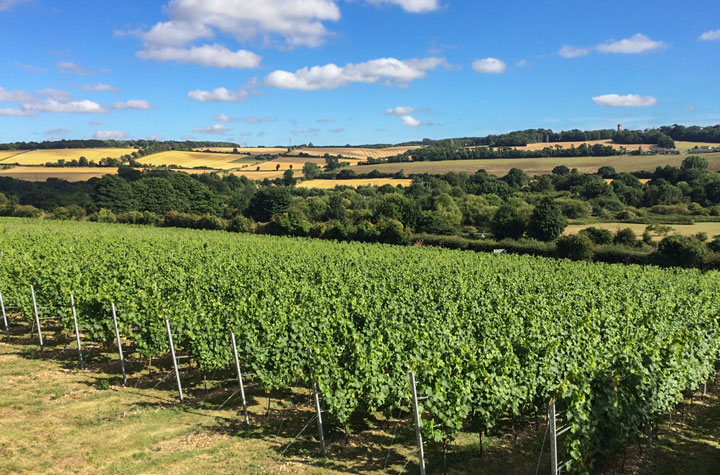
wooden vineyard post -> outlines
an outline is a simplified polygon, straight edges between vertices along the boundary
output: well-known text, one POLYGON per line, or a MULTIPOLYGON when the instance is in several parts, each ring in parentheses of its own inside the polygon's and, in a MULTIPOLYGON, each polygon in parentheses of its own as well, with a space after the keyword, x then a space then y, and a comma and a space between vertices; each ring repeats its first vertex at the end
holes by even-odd
POLYGON ((242 373, 240 367, 238 353, 234 331, 230 329, 231 340, 233 348, 233 352, 239 386, 241 394, 245 422, 248 426, 250 424, 247 409, 247 405, 242 377, 242 373))
POLYGON ((33 285, 30 286, 31 293, 35 324, 37 328, 40 348, 41 350, 41 355, 44 355, 44 344, 42 335, 42 331, 40 325, 40 321, 37 307, 35 294, 33 285))
POLYGON ((423 443, 421 429, 421 424, 415 378, 414 374, 411 370, 409 373, 409 378, 412 391, 412 398, 414 414, 414 418, 418 450, 420 469, 420 474, 425 475, 425 465, 423 443))
POLYGON ((115 331, 118 349, 120 360, 122 375, 123 386, 126 386, 126 373, 125 369, 124 358, 122 348, 122 343, 120 337, 119 328, 116 314, 116 310, 114 302, 111 302, 112 313, 115 331))
POLYGON ((10 334, 8 322, 2 295, 2 293, 0 290, 0 309, 2 313, 3 321, 5 329, 7 336, 7 341, 10 342, 10 334))
POLYGON ((84 369, 84 365, 82 353, 79 329, 76 311, 74 300, 74 296, 71 294, 70 298, 72 314, 73 315, 74 327, 76 339, 78 355, 79 367, 81 370, 84 369))
POLYGON ((167 330, 169 345, 171 352, 172 359, 174 367, 174 371, 176 376, 177 385, 179 396, 180 402, 184 401, 181 382, 174 346, 171 329, 168 319, 165 317, 166 330, 167 330))

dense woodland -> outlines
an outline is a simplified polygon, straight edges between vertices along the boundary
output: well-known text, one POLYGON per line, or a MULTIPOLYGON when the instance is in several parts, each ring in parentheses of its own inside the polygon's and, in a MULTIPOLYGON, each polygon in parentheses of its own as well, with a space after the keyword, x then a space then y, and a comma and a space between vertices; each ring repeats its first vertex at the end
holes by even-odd
MULTIPOLYGON (((239 176, 210 174, 190 175, 168 170, 120 168, 118 174, 73 184, 55 178, 37 184, 0 176, 0 215, 46 217, 198 228, 372 242, 406 243, 421 241, 429 244, 485 250, 500 246, 517 252, 616 262, 650 263, 660 254, 659 263, 716 268, 720 262, 720 239, 714 236, 666 237, 657 248, 648 229, 643 237, 630 232, 613 233, 595 229, 573 237, 560 237, 569 219, 637 222, 650 224, 671 222, 720 221, 720 174, 708 171, 705 158, 689 155, 680 168, 669 166, 635 174, 618 173, 611 167, 603 167, 595 174, 582 174, 559 165, 551 174, 529 178, 521 169, 512 169, 506 176, 497 177, 480 170, 474 174, 450 173, 441 176, 415 175, 409 188, 387 186, 326 190, 298 188, 291 169, 281 178, 258 183, 239 176), (650 179, 645 185, 638 179, 638 175, 650 179)), ((348 170, 324 171, 310 162, 304 168, 307 176, 335 176, 341 186, 342 179, 358 176, 348 170)))

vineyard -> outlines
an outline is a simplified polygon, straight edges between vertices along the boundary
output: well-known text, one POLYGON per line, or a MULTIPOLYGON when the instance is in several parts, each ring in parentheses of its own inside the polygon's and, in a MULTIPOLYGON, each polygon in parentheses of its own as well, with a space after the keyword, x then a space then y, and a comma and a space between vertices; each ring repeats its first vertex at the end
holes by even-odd
POLYGON ((568 429, 558 451, 571 472, 593 471, 619 454, 626 445, 651 437, 658 420, 715 374, 720 357, 720 273, 597 264, 508 255, 497 256, 437 249, 375 245, 86 223, 1 219, 0 224, 0 291, 31 323, 34 306, 28 289, 33 286, 42 314, 56 316, 67 330, 74 328, 69 296, 74 295, 78 318, 88 340, 111 343, 117 338, 110 305, 116 306, 120 334, 142 358, 160 356, 170 352, 164 318, 171 324, 175 347, 183 349, 204 373, 235 365, 229 333, 236 335, 240 366, 265 390, 315 382, 330 420, 349 433, 351 416, 363 412, 408 409, 411 393, 407 372, 413 371, 422 400, 420 411, 423 437, 443 444, 462 431, 491 432, 502 420, 533 421, 554 401, 568 429))

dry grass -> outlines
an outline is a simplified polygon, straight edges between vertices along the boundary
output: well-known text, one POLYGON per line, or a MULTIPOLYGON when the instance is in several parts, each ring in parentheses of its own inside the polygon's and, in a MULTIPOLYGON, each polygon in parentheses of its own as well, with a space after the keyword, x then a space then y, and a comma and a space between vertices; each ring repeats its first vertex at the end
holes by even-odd
POLYGON ((512 147, 516 149, 534 151, 543 149, 547 147, 554 148, 558 146, 563 149, 573 147, 577 148, 584 143, 590 146, 598 144, 609 146, 611 146, 616 149, 624 148, 628 150, 637 150, 638 146, 645 150, 649 150, 655 145, 649 144, 617 144, 610 140, 592 140, 590 141, 560 142, 547 142, 528 144, 527 146, 519 147, 512 147))
POLYGON ((89 149, 62 149, 36 150, 23 153, 13 152, 17 155, 0 160, 3 163, 12 163, 20 165, 43 165, 49 162, 54 163, 62 159, 66 161, 76 160, 83 156, 89 160, 97 162, 103 157, 118 158, 136 151, 138 149, 126 148, 99 148, 89 149))
POLYGON ((7 159, 18 155, 23 153, 27 153, 24 151, 0 151, 0 163, 7 159))
MULTIPOLYGON (((368 173, 374 169, 384 173, 395 173, 402 169, 407 174, 421 173, 438 174, 450 172, 462 172, 473 173, 481 169, 498 176, 504 176, 512 168, 519 168, 525 171, 530 176, 550 173, 555 166, 564 165, 570 168, 577 168, 580 173, 596 173, 601 166, 612 166, 619 172, 628 172, 645 170, 654 171, 657 166, 671 165, 679 168, 685 156, 679 155, 649 155, 645 156, 578 157, 562 158, 515 159, 491 159, 413 162, 355 166, 351 168, 358 173, 368 173)), ((713 171, 720 171, 720 152, 702 155, 709 163, 709 169, 713 171)))
MULTIPOLYGON (((671 231, 667 235, 678 234, 688 236, 703 232, 707 233, 710 239, 720 234, 720 222, 701 222, 690 225, 682 225, 670 224, 671 231)), ((618 223, 611 222, 607 223, 600 223, 580 225, 568 225, 563 234, 575 234, 584 229, 591 227, 595 227, 609 230, 615 232, 621 229, 629 228, 633 230, 637 236, 641 236, 648 225, 646 224, 624 223, 618 223)), ((664 236, 651 233, 655 241, 661 240, 664 236)))
POLYGON ((412 183, 412 179, 399 179, 378 178, 374 179, 354 179, 332 180, 311 180, 302 182, 296 186, 303 188, 332 189, 338 186, 349 186, 353 187, 366 186, 381 186, 385 185, 409 187, 412 183))
MULTIPOLYGON (((244 176, 252 180, 262 180, 266 178, 273 179, 282 177, 284 170, 277 171, 271 170, 273 171, 255 171, 255 167, 252 167, 252 170, 247 169, 238 171, 232 171, 231 173, 237 176, 244 176)), ((299 171, 295 175, 298 177, 302 175, 301 171, 297 170, 299 171)))
POLYGON ((249 155, 227 154, 180 151, 168 151, 143 157, 138 160, 140 163, 159 166, 165 165, 166 166, 175 165, 185 168, 191 168, 202 167, 227 170, 235 168, 239 168, 253 164, 258 162, 249 155))
MULTIPOLYGON (((269 155, 279 154, 287 152, 287 147, 237 147, 237 151, 241 154, 252 155, 256 155, 271 154, 269 155)), ((232 147, 211 147, 207 148, 199 148, 194 150, 199 151, 210 150, 214 152, 231 152, 235 149, 232 147)))
POLYGON ((687 152, 691 149, 696 147, 700 147, 707 146, 712 148, 720 146, 720 144, 716 143, 700 142, 692 142, 676 141, 675 143, 678 150, 682 152, 687 152))
POLYGON ((318 147, 298 148, 292 151, 292 154, 295 155, 302 152, 312 156, 321 157, 327 154, 335 156, 340 155, 347 158, 354 158, 360 161, 365 161, 368 157, 377 158, 384 158, 401 154, 409 150, 413 150, 422 147, 418 146, 389 147, 377 149, 372 148, 352 147, 318 147))
POLYGON ((0 170, 0 176, 5 176, 21 180, 38 182, 45 181, 49 178, 57 178, 72 182, 85 181, 94 178, 99 178, 107 174, 117 174, 117 168, 111 167, 57 167, 27 166, 18 166, 5 170, 0 170))

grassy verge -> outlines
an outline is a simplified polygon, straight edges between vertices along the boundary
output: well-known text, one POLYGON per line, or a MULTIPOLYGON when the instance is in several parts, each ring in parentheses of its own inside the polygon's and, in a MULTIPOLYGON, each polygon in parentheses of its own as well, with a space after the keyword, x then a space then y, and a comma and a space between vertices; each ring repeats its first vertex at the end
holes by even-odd
MULTIPOLYGON (((46 328, 47 350, 42 359, 35 340, 30 338, 28 325, 13 319, 11 343, 0 342, 0 444, 0 473, 267 473, 416 473, 415 436, 410 416, 401 412, 387 419, 380 414, 362 414, 351 421, 352 434, 349 438, 327 419, 328 457, 322 458, 319 452, 309 390, 300 386, 268 394, 247 380, 248 407, 252 424, 245 426, 234 377, 230 370, 203 376, 192 368, 183 367, 181 374, 187 399, 185 404, 178 403, 169 360, 141 360, 128 348, 128 386, 122 388, 119 365, 113 349, 90 344, 83 346, 88 368, 79 371, 72 336, 46 328)), ((713 473, 720 464, 720 401, 715 393, 687 405, 665 423, 653 447, 631 447, 625 465, 625 473, 713 473)), ((500 435, 483 438, 482 447, 477 434, 463 432, 445 451, 438 444, 425 444, 429 473, 498 473, 534 473, 540 463, 539 473, 549 473, 548 445, 540 455, 545 427, 542 417, 532 421, 504 421, 500 435)), ((619 472, 620 462, 607 473, 619 472)))

